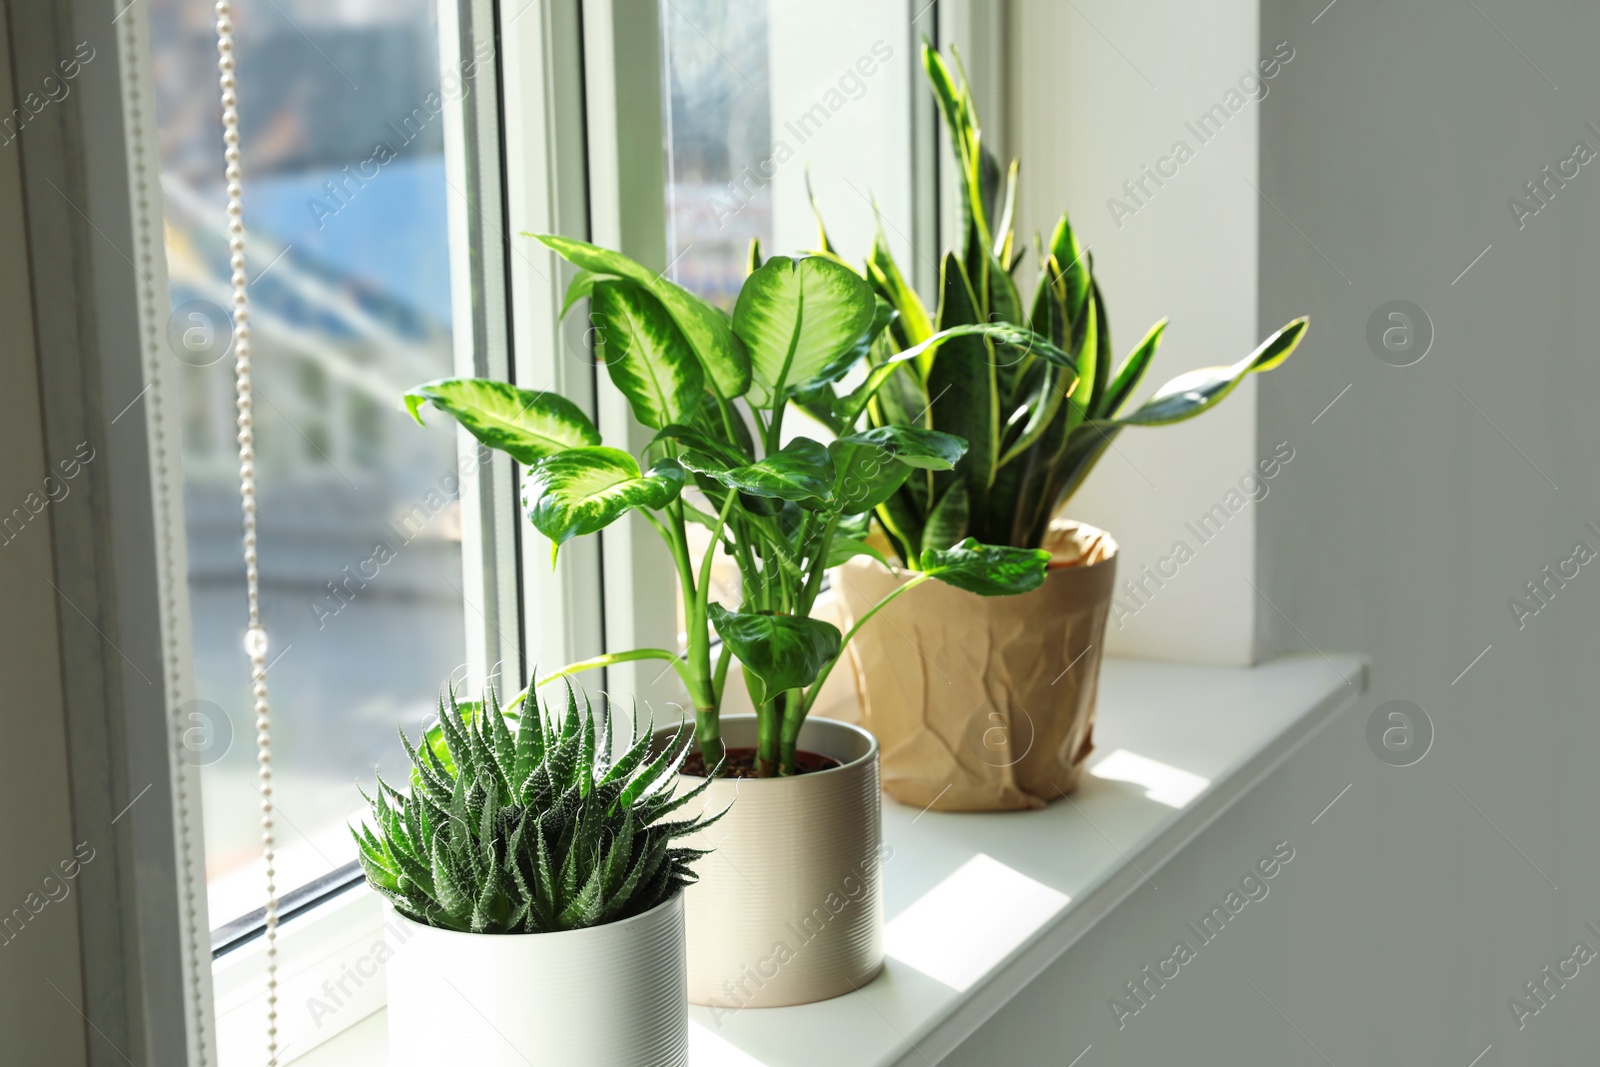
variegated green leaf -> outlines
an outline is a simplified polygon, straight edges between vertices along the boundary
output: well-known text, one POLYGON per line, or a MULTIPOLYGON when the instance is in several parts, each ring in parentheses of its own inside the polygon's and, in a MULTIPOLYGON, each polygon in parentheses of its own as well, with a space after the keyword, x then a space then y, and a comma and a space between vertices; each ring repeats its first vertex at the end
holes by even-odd
POLYGON ((523 485, 523 500, 531 523, 552 541, 555 550, 572 537, 598 532, 634 508, 663 509, 676 498, 683 486, 683 472, 675 460, 663 460, 644 473, 630 454, 607 447, 572 448, 547 457, 529 471, 523 485))
POLYGON ((629 279, 647 288, 670 314, 698 356, 712 388, 723 398, 730 399, 744 394, 750 384, 750 366, 748 358, 734 337, 728 319, 712 305, 626 256, 576 239, 547 234, 536 235, 538 240, 582 270, 629 279))
POLYGON ((549 454, 570 448, 598 445, 601 437, 592 422, 576 405, 555 393, 525 390, 508 383, 478 378, 445 378, 418 385, 404 395, 407 409, 420 425, 422 404, 429 402, 456 418, 458 422, 483 444, 506 453, 519 462, 530 466, 549 454))
POLYGON ((804 384, 846 352, 860 339, 874 320, 875 302, 870 287, 850 269, 824 256, 812 256, 797 260, 777 255, 769 259, 744 282, 734 310, 733 329, 748 351, 752 369, 752 385, 747 399, 757 407, 771 407, 783 400, 789 389, 804 384))
POLYGON ((598 281, 593 288, 591 316, 597 329, 596 354, 603 361, 614 384, 628 399, 637 421, 655 430, 683 420, 697 411, 704 386, 703 370, 688 342, 662 305, 642 286, 629 280, 598 281))

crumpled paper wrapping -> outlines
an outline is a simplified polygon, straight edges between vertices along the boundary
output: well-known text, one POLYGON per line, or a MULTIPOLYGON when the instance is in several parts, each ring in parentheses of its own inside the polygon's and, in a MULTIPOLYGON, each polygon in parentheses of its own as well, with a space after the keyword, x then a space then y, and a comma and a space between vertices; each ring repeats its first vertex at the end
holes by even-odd
MULTIPOLYGON (((1057 520, 1045 543, 1054 556, 1045 584, 1031 593, 1008 597, 981 597, 932 580, 908 592, 875 615, 852 640, 847 652, 861 706, 861 723, 879 738, 883 788, 900 803, 946 812, 1037 809, 1073 790, 1090 751, 1104 633, 1114 589, 1116 543, 1096 527, 1057 520)), ((834 571, 846 628, 908 577, 860 555, 834 571)))

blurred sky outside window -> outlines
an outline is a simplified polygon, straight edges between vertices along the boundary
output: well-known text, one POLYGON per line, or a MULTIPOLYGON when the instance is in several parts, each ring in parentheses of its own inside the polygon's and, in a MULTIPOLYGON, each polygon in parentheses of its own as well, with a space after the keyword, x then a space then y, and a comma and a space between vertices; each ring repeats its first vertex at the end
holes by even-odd
MULTIPOLYGON (((263 611, 270 641, 279 890, 293 889, 355 858, 345 823, 362 807, 354 782, 371 782, 375 765, 399 775, 404 759, 394 727, 416 733, 442 684, 466 659, 454 429, 447 419, 420 429, 400 409, 400 396, 409 385, 450 373, 453 359, 442 106, 447 94, 475 91, 469 78, 441 77, 435 0, 238 0, 235 15, 255 375, 263 611)), ((213 7, 207 0, 151 0, 151 17, 173 321, 167 333, 180 368, 184 486, 196 686, 187 757, 201 766, 212 927, 259 907, 262 888, 248 661, 243 650, 244 597, 231 353, 224 351, 228 326, 214 310, 228 304, 228 253, 223 225, 222 150, 213 7)))

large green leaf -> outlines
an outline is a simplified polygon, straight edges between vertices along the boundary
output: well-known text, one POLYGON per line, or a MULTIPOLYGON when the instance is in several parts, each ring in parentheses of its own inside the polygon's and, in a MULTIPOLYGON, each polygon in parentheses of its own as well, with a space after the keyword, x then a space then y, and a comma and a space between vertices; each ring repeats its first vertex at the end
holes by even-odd
POLYGON ((1232 391, 1247 374, 1269 370, 1285 361, 1301 340, 1308 326, 1308 319, 1301 317, 1292 321, 1271 336, 1248 356, 1233 365, 1204 368, 1178 376, 1160 387, 1145 404, 1128 416, 1114 420, 1121 425, 1165 425, 1192 418, 1216 405, 1232 391))
POLYGON ((682 465, 689 470, 709 476, 721 484, 750 495, 793 501, 806 506, 818 507, 831 499, 835 482, 835 467, 827 448, 812 439, 801 437, 794 440, 777 452, 756 463, 738 466, 728 465, 722 456, 695 451, 688 452, 682 458, 682 465))
POLYGON ((983 596, 1014 595, 1037 589, 1044 582, 1051 553, 1041 548, 1021 548, 985 545, 970 537, 949 549, 924 549, 920 562, 921 570, 940 581, 983 596))
POLYGON ((962 481, 952 482, 929 512, 922 536, 921 550, 941 550, 949 548, 965 538, 970 514, 969 499, 966 483, 962 481))
POLYGON ((828 447, 834 459, 836 474, 834 499, 843 514, 854 515, 870 511, 889 498, 911 476, 912 468, 896 459, 881 447, 844 438, 833 441, 828 447))
POLYGON ((756 407, 772 407, 783 401, 787 388, 804 384, 850 349, 872 323, 876 305, 870 288, 854 271, 823 255, 796 259, 774 255, 746 279, 735 306, 733 331, 745 344, 753 373, 748 399, 756 407))
POLYGON ((874 314, 865 332, 849 347, 822 368, 807 381, 795 387, 800 390, 814 389, 818 386, 834 382, 843 377, 860 362, 866 359, 874 344, 898 314, 892 306, 880 296, 874 295, 874 314))
POLYGON ((576 405, 555 393, 522 389, 505 382, 476 378, 444 378, 418 385, 406 393, 404 399, 410 414, 421 424, 421 406, 427 402, 450 414, 481 443, 506 453, 522 464, 532 466, 546 456, 565 449, 597 445, 602 441, 593 423, 576 405))
POLYGON ((888 499, 906 480, 912 469, 951 470, 965 452, 966 442, 949 434, 908 426, 887 425, 837 439, 828 446, 834 458, 837 477, 835 500, 843 514, 857 514, 871 510, 888 499))
POLYGON ((750 457, 741 454, 737 447, 722 438, 693 427, 680 424, 670 424, 661 428, 651 441, 652 445, 662 441, 673 440, 689 449, 716 457, 729 467, 741 466, 750 462, 750 457))
POLYGON ((1080 321, 1091 294, 1092 282, 1088 258, 1069 222, 1068 217, 1064 212, 1052 234, 1047 254, 1053 262, 1051 272, 1041 279, 1041 285, 1049 285, 1053 287, 1066 312, 1069 323, 1075 326, 1080 321))
POLYGON ((868 555, 886 567, 890 566, 888 562, 877 549, 870 544, 857 538, 836 534, 830 544, 825 566, 830 569, 839 566, 858 555, 868 555))
POLYGON ((596 354, 605 364, 613 382, 627 398, 638 422, 655 430, 680 421, 698 409, 705 381, 702 367, 685 337, 660 302, 638 283, 620 279, 597 281, 591 289, 591 310, 597 330, 596 354))
POLYGON ((684 474, 676 460, 663 460, 644 473, 629 453, 606 447, 571 448, 548 456, 529 471, 523 485, 523 501, 532 524, 553 541, 553 554, 570 538, 599 531, 636 506, 659 511, 673 501, 682 489, 684 474))
MULTIPOLYGON (((932 425, 965 439, 969 448, 958 475, 966 484, 971 505, 982 508, 992 482, 999 456, 1001 414, 997 362, 1002 356, 990 347, 981 332, 953 336, 938 347, 927 373, 927 385, 931 400, 932 425)), ((943 262, 938 320, 941 330, 982 324, 984 319, 964 268, 954 254, 948 254, 943 262)), ((950 480, 937 479, 941 493, 950 480)))
POLYGON ((968 449, 967 442, 953 434, 910 426, 886 425, 840 438, 835 444, 848 444, 873 449, 910 467, 935 470, 952 470, 968 449))
POLYGON ((784 691, 811 685, 821 669, 839 655, 842 639, 840 631, 831 624, 814 618, 775 614, 730 612, 712 601, 708 606, 712 623, 718 634, 743 665, 752 698, 758 703, 765 703, 784 691))
MULTIPOLYGON (((532 235, 582 270, 625 278, 644 286, 665 307, 698 356, 714 390, 726 400, 743 395, 750 385, 750 361, 734 336, 728 319, 715 307, 622 254, 581 241, 556 235, 532 235)), ((579 277, 573 284, 594 284, 579 277)))

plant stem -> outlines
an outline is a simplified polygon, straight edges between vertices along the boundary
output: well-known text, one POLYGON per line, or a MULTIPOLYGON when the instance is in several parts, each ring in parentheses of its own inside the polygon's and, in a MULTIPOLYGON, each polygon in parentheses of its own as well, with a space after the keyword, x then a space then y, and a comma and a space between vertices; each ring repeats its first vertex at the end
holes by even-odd
POLYGON ((781 722, 781 713, 778 707, 778 698, 757 706, 758 729, 756 771, 757 777, 773 777, 779 772, 779 749, 781 722))
POLYGON ((720 708, 720 696, 724 693, 727 674, 731 663, 732 655, 732 647, 724 643, 721 647, 713 678, 714 690, 718 697, 720 708))
POLYGON ((784 707, 779 748, 780 766, 780 774, 790 775, 798 773, 797 758, 797 745, 798 735, 805 719, 806 709, 803 692, 799 690, 789 690, 780 698, 784 707))
POLYGON ((926 574, 918 575, 885 596, 880 601, 865 612, 843 636, 840 654, 824 666, 811 686, 805 693, 799 718, 801 722, 809 712, 828 677, 840 657, 858 631, 880 610, 895 599, 915 587, 932 578, 926 574))
POLYGON ((704 617, 707 611, 713 563, 721 534, 738 499, 736 490, 729 489, 724 505, 711 532, 710 545, 703 559, 700 572, 698 599, 694 606, 695 611, 700 617, 704 617))
POLYGON ((769 455, 771 451, 768 447, 769 437, 768 425, 762 416, 760 410, 752 405, 749 409, 758 429, 758 436, 764 449, 769 455))
MULTIPOLYGON (((719 693, 713 688, 709 652, 710 639, 708 632, 704 590, 697 590, 694 580, 694 566, 689 554, 682 507, 679 501, 669 512, 672 522, 670 529, 657 524, 668 544, 680 579, 686 620, 687 644, 685 669, 680 672, 695 710, 696 734, 702 755, 709 767, 722 758, 719 714, 719 693)), ((712 547, 714 552, 716 537, 714 533, 712 547)))
MULTIPOLYGON (((689 687, 696 707, 696 733, 703 759, 709 768, 722 758, 723 750, 720 732, 720 700, 726 667, 720 664, 717 673, 713 673, 710 660, 710 639, 707 631, 709 594, 714 560, 722 531, 738 499, 737 493, 730 489, 711 534, 710 543, 702 562, 696 599, 685 603, 686 624, 688 629, 693 675, 702 682, 704 693, 697 693, 694 684, 689 687)), ((721 656, 726 657, 730 650, 725 644, 721 656)))
POLYGON ((821 581, 826 568, 826 563, 829 549, 841 516, 838 512, 833 512, 825 524, 818 541, 818 547, 801 601, 798 606, 800 612, 809 615, 810 609, 820 591, 821 581))

